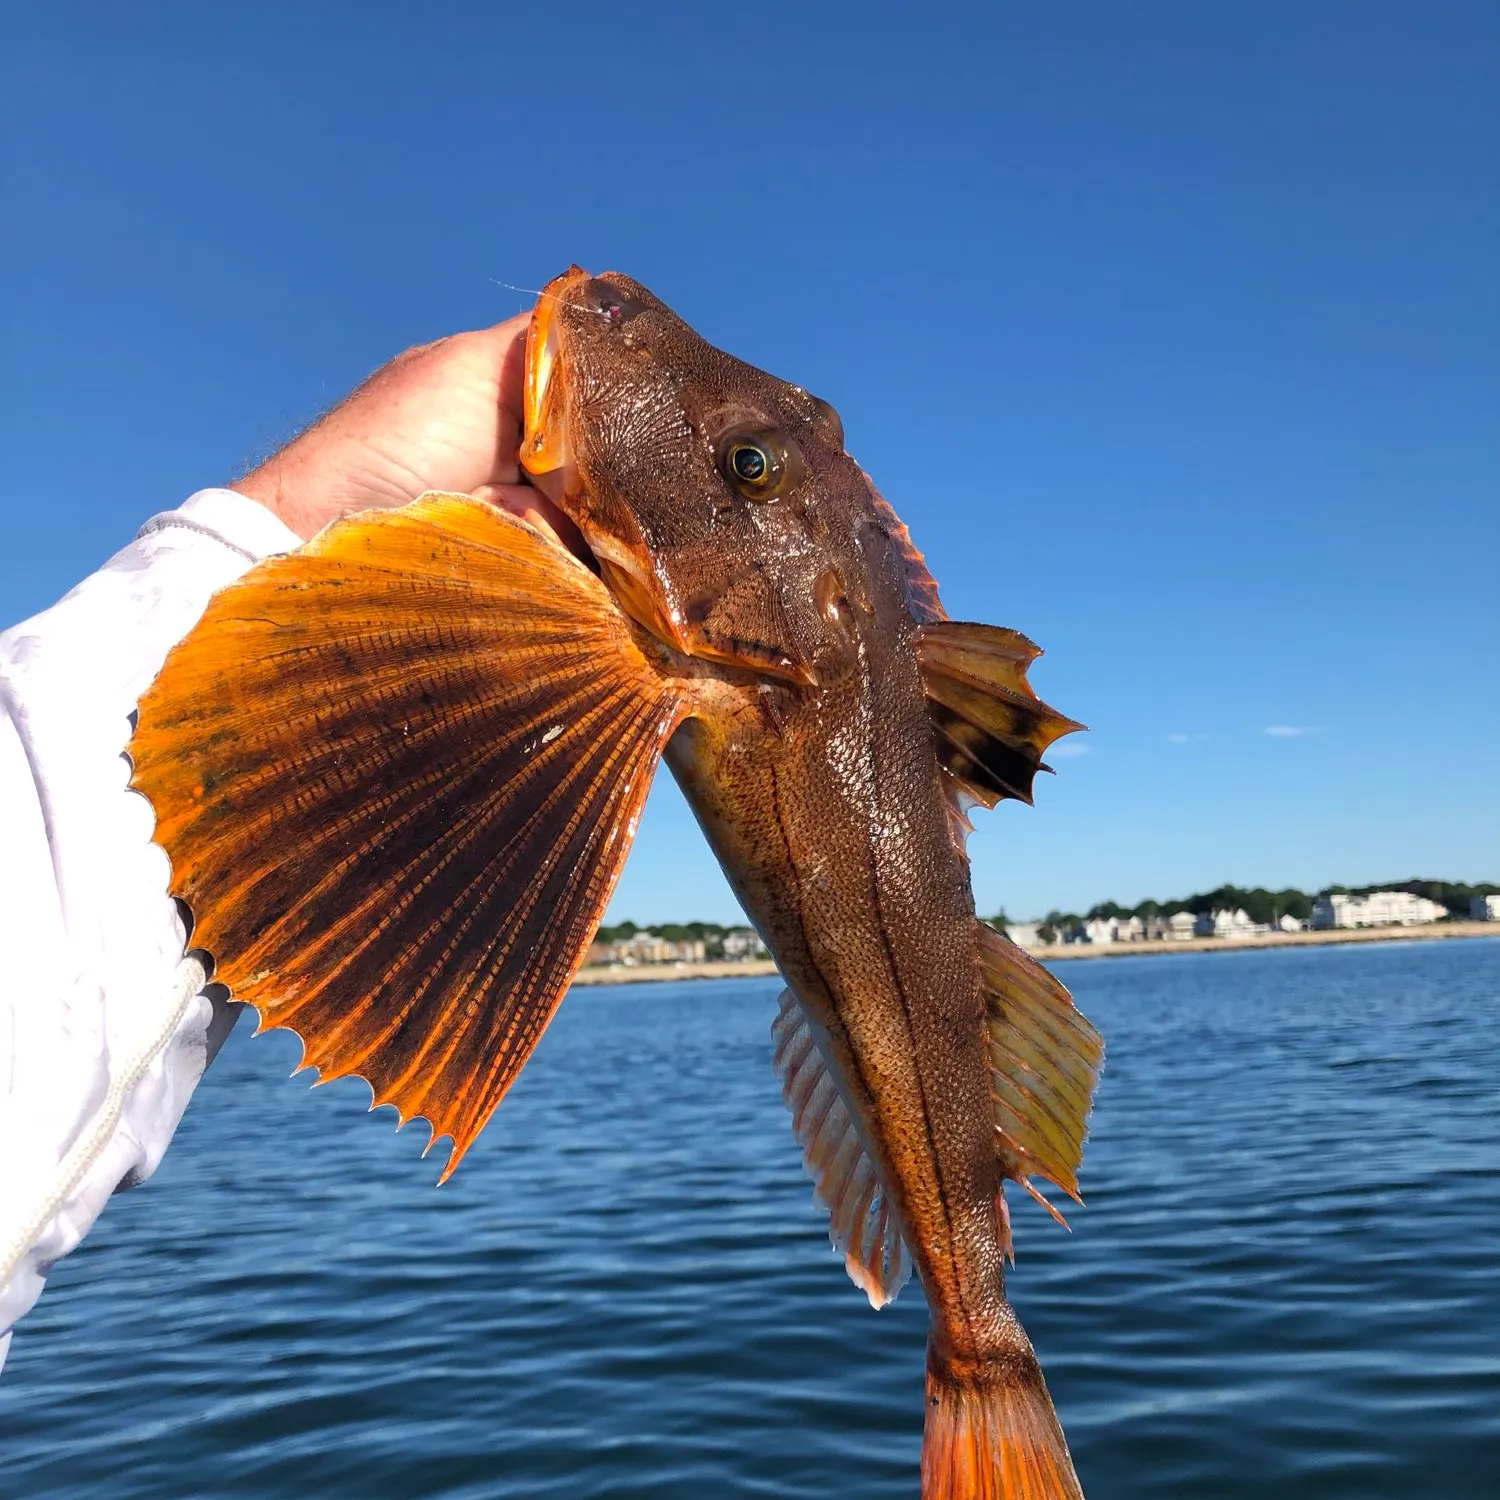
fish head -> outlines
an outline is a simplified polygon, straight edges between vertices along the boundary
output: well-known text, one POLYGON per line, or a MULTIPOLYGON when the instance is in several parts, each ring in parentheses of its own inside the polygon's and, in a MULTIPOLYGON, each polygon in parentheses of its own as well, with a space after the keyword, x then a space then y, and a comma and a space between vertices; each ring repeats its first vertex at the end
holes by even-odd
POLYGON ((841 421, 829 404, 712 346, 642 285, 620 274, 591 275, 575 266, 542 291, 528 333, 522 464, 535 483, 576 524, 622 610, 672 650, 795 684, 814 686, 844 672, 853 650, 852 612, 866 606, 857 518, 869 514, 873 489, 844 450, 841 421))

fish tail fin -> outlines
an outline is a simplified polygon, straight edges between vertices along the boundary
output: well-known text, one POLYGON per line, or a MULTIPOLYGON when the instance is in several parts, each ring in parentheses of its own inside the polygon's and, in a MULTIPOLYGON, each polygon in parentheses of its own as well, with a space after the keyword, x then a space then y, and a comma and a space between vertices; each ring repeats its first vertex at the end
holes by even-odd
POLYGON ((930 1342, 926 1382, 926 1416, 921 1465, 921 1500, 1084 1500, 1067 1445, 1034 1353, 1017 1325, 1023 1347, 1001 1360, 976 1367, 949 1363, 930 1342))

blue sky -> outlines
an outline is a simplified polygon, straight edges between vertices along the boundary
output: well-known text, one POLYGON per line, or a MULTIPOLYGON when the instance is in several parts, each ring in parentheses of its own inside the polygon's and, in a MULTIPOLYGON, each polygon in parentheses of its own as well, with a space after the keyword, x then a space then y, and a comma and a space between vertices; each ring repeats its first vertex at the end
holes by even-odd
MULTIPOLYGON (((11 6, 2 24, 4 441, 0 448, 0 623, 40 609, 125 541, 144 518, 268 451, 400 347, 519 310, 496 279, 535 287, 571 261, 638 276, 717 342, 835 401, 858 456, 917 535, 954 614, 1022 628, 1048 650, 1032 681, 1055 706, 1093 726, 1027 810, 1011 804, 983 819, 971 847, 980 909, 1028 913, 1240 883, 1316 885, 1406 877, 1500 878, 1500 205, 1493 148, 1500 137, 1500 14, 1491 3, 1182 3, 859 7, 682 5, 519 7, 476 5, 11 6)), ((616 918, 730 917, 734 903, 665 776, 612 909, 616 918)))

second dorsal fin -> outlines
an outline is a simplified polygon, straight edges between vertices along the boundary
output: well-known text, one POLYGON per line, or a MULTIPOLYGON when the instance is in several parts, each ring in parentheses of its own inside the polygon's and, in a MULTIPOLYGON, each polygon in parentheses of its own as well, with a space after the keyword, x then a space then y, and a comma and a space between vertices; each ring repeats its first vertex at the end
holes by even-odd
MULTIPOLYGON (((1073 1004, 1068 992, 1046 969, 1008 939, 982 926, 978 935, 996 1118, 997 1145, 1004 1175, 1016 1182, 1065 1226, 1067 1222, 1030 1182, 1033 1174, 1041 1176, 1081 1204, 1077 1179, 1092 1100, 1103 1060, 1103 1044, 1098 1032, 1073 1004)), ((1011 1254, 1007 1216, 1002 1221, 1006 1252, 1011 1254)))

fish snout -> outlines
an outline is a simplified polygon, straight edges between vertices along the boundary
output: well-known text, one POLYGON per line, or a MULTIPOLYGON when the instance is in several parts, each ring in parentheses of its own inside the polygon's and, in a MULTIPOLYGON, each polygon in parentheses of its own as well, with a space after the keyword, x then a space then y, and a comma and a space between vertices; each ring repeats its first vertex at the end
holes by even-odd
POLYGON ((596 277, 576 265, 549 281, 539 294, 527 333, 523 403, 525 428, 521 449, 521 465, 534 477, 551 473, 568 463, 566 369, 602 335, 608 338, 646 311, 651 301, 648 293, 627 278, 611 273, 596 277))

